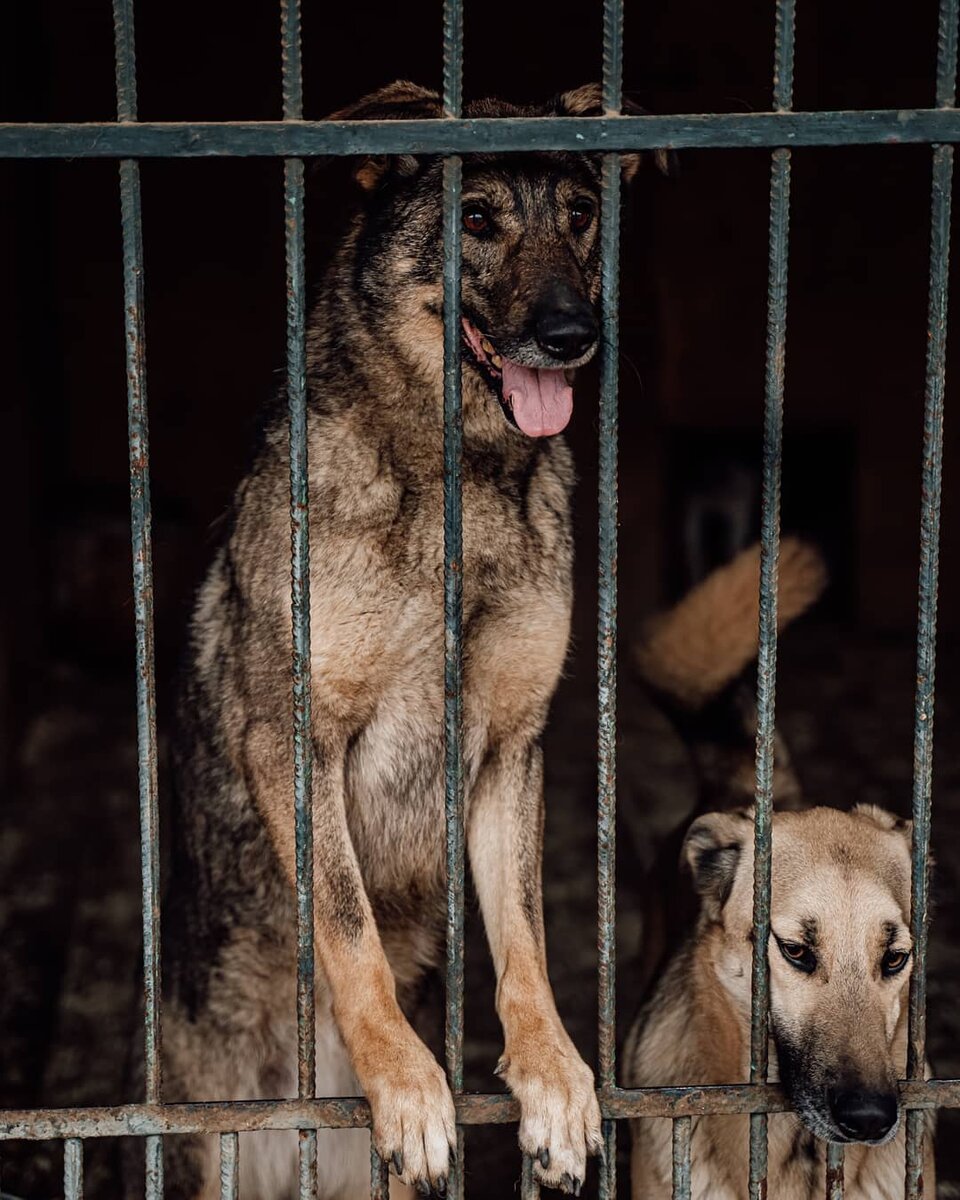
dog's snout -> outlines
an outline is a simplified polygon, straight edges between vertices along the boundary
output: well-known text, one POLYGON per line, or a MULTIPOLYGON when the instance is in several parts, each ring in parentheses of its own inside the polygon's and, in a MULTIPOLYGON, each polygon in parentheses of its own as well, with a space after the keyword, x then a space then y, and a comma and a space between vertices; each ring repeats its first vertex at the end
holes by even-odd
POLYGON ((882 1092, 860 1089, 829 1088, 828 1100, 833 1118, 841 1132, 852 1140, 864 1142, 882 1141, 890 1132, 897 1122, 898 1108, 898 1098, 895 1092, 882 1092))
POLYGON ((591 305, 571 290, 559 289, 542 301, 534 315, 535 336, 540 347, 550 355, 563 361, 570 361, 580 358, 592 347, 598 337, 598 325, 591 305))

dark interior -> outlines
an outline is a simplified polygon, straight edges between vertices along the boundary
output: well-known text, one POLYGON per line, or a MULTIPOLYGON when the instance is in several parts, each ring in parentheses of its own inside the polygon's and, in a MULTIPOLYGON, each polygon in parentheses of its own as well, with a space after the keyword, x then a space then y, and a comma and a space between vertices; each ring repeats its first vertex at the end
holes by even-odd
MULTIPOLYGON (((119 191, 115 162, 99 161, 0 163, 0 330, 4 339, 0 492, 5 564, 0 611, 0 1107, 123 1101, 127 1062, 137 1045, 139 901, 119 191)), ((778 712, 810 796, 821 804, 870 800, 910 812, 921 451, 929 246, 930 148, 921 145, 794 150, 783 521, 824 548, 833 582, 818 611, 784 639, 778 712)), ((643 618, 758 532, 759 435, 763 400, 769 152, 696 150, 683 153, 672 178, 642 170, 626 203, 622 271, 620 622, 624 647, 643 618)), ((260 409, 285 367, 282 164, 252 160, 145 161, 142 168, 148 370, 161 738, 182 634, 216 522, 242 473, 260 409)), ((596 370, 581 383, 570 435, 579 471, 576 641, 548 735, 547 924, 559 1006, 585 1054, 595 1053, 595 772, 596 370)), ((139 114, 142 120, 278 120, 281 111, 279 5, 141 0, 137 7, 139 114)), ((774 8, 654 1, 626 11, 625 85, 651 112, 745 112, 770 108, 774 8)), ((796 109, 930 107, 934 98, 937 4, 808 0, 797 14, 796 109)), ((931 953, 930 1048, 938 1075, 960 1074, 960 1026, 950 1001, 957 976, 958 879, 952 851, 960 831, 960 598, 958 424, 947 414, 945 451, 934 827, 938 898, 931 953)), ((107 0, 33 0, 7 11, 0 72, 0 121, 101 121, 115 118, 112 23, 107 0)), ((439 87, 442 44, 438 5, 307 6, 303 16, 306 117, 319 118, 396 77, 439 87)), ((601 6, 466 4, 465 96, 536 100, 601 76, 601 6)), ((687 760, 625 671, 621 698, 620 1023, 636 1003, 637 864, 692 801, 687 760)), ((490 1091, 499 1043, 480 920, 469 919, 468 1086, 490 1091)), ((350 199, 342 172, 318 165, 309 172, 308 275, 316 280, 350 199)), ((519 1167, 511 1129, 469 1132, 468 1195, 509 1195, 519 1167)), ((60 1147, 18 1145, 3 1151, 3 1190, 31 1200, 59 1195, 60 1147)), ((942 1186, 960 1187, 953 1116, 941 1119, 938 1157, 942 1186)), ((116 1195, 108 1147, 89 1156, 88 1194, 116 1195)), ((959 364, 950 351, 947 406, 959 364)))

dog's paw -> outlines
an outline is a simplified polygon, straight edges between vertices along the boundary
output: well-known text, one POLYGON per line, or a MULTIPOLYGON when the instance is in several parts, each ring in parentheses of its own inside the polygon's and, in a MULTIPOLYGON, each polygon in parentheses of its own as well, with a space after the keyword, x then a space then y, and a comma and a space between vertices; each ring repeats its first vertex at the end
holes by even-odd
POLYGON ((540 1184, 574 1195, 579 1195, 586 1173, 586 1158, 603 1152, 600 1111, 595 1091, 593 1073, 582 1060, 562 1028, 546 1041, 525 1050, 513 1047, 501 1060, 496 1070, 506 1081, 521 1106, 519 1138, 521 1149, 534 1160, 534 1176, 540 1184))
POLYGON ((361 1081, 373 1114, 373 1141, 378 1153, 404 1182, 414 1187, 419 1195, 445 1195, 451 1156, 455 1155, 456 1139, 455 1111, 451 1094, 444 1074, 436 1060, 408 1026, 385 1045, 380 1067, 367 1068, 361 1081))

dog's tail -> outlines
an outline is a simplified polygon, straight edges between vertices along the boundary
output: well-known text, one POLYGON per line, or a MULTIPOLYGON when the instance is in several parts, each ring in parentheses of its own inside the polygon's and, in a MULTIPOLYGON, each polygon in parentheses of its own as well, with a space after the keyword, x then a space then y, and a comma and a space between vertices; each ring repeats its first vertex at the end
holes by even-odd
MULTIPOLYGON (((689 744, 701 776, 704 792, 702 806, 725 807, 751 799, 753 792, 753 765, 756 722, 752 691, 743 681, 744 672, 756 661, 758 647, 760 546, 754 545, 708 576, 669 610, 651 619, 633 653, 639 674, 689 744)), ((779 566, 778 621, 780 631, 809 608, 821 595, 827 583, 827 570, 820 552, 810 544, 789 536, 781 541, 779 566)), ((790 768, 785 746, 777 739, 775 785, 778 805, 786 807, 799 802, 799 787, 790 768)))

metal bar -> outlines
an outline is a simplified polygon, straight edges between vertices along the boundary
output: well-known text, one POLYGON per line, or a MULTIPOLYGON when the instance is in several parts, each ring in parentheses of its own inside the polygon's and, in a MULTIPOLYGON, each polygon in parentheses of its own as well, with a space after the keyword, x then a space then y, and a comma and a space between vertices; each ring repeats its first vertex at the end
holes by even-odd
POLYGON ((826 1149, 825 1193, 826 1200, 843 1200, 844 1194, 844 1148, 842 1144, 827 1142, 826 1149))
POLYGON ((680 1117, 673 1120, 672 1135, 672 1200, 690 1200, 691 1192, 691 1117, 680 1117))
POLYGON ((387 1162, 382 1159, 371 1144, 371 1186, 370 1190, 371 1200, 389 1200, 389 1170, 387 1162))
POLYGON ((83 1200, 83 1144, 81 1140, 76 1138, 67 1138, 64 1143, 64 1161, 63 1168, 64 1190, 64 1200, 83 1200))
MULTIPOLYGON (((369 1105, 360 1097, 316 1100, 233 1101, 174 1104, 141 1104, 111 1107, 0 1110, 0 1141, 129 1136, 141 1137, 163 1134, 254 1132, 272 1129, 361 1128, 370 1126, 369 1105)), ((780 1085, 739 1084, 615 1090, 600 1096, 601 1112, 605 1119, 618 1120, 637 1118, 743 1114, 758 1111, 772 1113, 790 1111, 790 1105, 780 1085)), ((458 1122, 465 1125, 509 1124, 518 1121, 520 1107, 510 1095, 465 1093, 455 1099, 458 1122)), ((900 1081, 899 1092, 902 1107, 928 1110, 960 1108, 960 1079, 900 1081)))
MULTIPOLYGON (((599 436, 599 522, 597 656, 598 692, 598 805, 597 828, 598 882, 598 1009, 599 1085, 601 1093, 616 1087, 616 986, 615 891, 616 886, 617 592, 619 291, 621 165, 618 153, 604 153, 601 182, 601 327, 602 345, 599 436)), ((605 115, 619 114, 622 103, 623 35, 623 0, 604 0, 602 98, 605 115)), ((602 1125, 604 1152, 600 1166, 600 1200, 616 1198, 616 1123, 606 1120, 602 1125)))
MULTIPOLYGON (((770 911, 775 708, 777 653, 777 600, 780 518, 780 500, 789 231, 790 149, 776 148, 772 155, 769 241, 768 316, 764 416, 757 708, 757 738, 751 1008, 750 1083, 764 1083, 767 1077, 769 1037, 769 966, 770 911)), ((794 42, 794 0, 777 0, 773 97, 776 111, 785 112, 792 106, 794 42)), ((758 1112, 750 1117, 749 1194, 752 1200, 764 1200, 767 1188, 767 1115, 758 1112)))
MULTIPOLYGON (((463 1090, 465 813, 463 767, 463 698, 462 609, 463 587, 461 339, 461 221, 462 159, 454 155, 443 162, 443 308, 444 340, 443 406, 444 592, 444 695, 445 816, 447 888, 445 1053, 449 1083, 455 1096, 463 1090)), ((455 120, 461 115, 463 60, 463 17, 461 0, 443 0, 443 110, 446 121, 455 120)), ((447 1187, 451 1200, 463 1200, 463 1132, 457 1127, 457 1155, 451 1166, 447 1187)))
POLYGON ((520 1188, 520 1200, 538 1200, 541 1194, 539 1184, 535 1178, 533 1158, 524 1154, 522 1161, 522 1168, 520 1188))
MULTIPOLYGON (((941 489, 950 240, 954 148, 940 145, 933 149, 927 355, 924 414, 914 751, 911 931, 914 959, 910 983, 907 1076, 922 1080, 925 1068, 926 1022, 926 976, 929 909, 929 855, 930 849, 941 489)), ((956 98, 958 0, 942 0, 939 19, 936 97, 939 108, 953 108, 956 98)), ((917 1200, 924 1195, 924 1171, 926 1120, 922 1111, 906 1112, 906 1193, 908 1200, 917 1200)))
MULTIPOLYGON (((287 396, 289 412, 290 475, 293 742, 294 752, 294 806, 297 918, 297 1010, 298 1094, 302 1099, 313 1096, 316 1084, 313 812, 312 807, 312 772, 310 615, 309 490, 305 321, 304 165, 301 158, 291 157, 284 161, 284 194, 287 326, 287 396)), ((300 121, 303 114, 300 0, 281 0, 282 96, 284 121, 300 121)), ((302 1129, 299 1138, 299 1193, 301 1200, 315 1200, 317 1193, 317 1130, 302 1129)))
MULTIPOLYGON (((134 159, 124 159, 119 163, 123 258, 128 433, 136 663, 138 771, 141 865, 141 900, 144 988, 144 1075, 146 1102, 159 1102, 161 1088, 159 834, 151 515, 145 349, 144 276, 139 165, 134 159)), ((137 117, 137 102, 133 0, 113 0, 116 66, 117 120, 132 129, 137 117)), ((163 1152, 160 1137, 150 1137, 146 1143, 145 1200, 159 1200, 163 1192, 163 1152)))
POLYGON ((220 1135, 220 1200, 238 1200, 239 1194, 239 1140, 237 1132, 225 1132, 220 1135))
POLYGON ((651 115, 646 116, 510 118, 446 120, 349 121, 255 122, 143 122, 134 126, 112 123, 0 123, 0 158, 295 156, 382 154, 459 154, 540 150, 600 151, 611 152, 660 148, 754 148, 788 146, 892 145, 960 142, 960 110, 932 109, 651 115))

